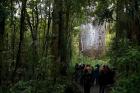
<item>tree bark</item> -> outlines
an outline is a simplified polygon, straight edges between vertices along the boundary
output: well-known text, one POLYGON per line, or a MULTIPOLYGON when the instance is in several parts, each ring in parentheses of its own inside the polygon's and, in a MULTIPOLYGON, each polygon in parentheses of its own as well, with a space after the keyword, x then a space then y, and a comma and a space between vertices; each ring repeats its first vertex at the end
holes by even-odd
POLYGON ((48 52, 49 45, 50 41, 48 37, 50 32, 50 28, 52 19, 51 12, 51 4, 49 0, 49 11, 48 20, 48 24, 46 33, 45 42, 45 49, 44 53, 45 51, 45 56, 47 56, 48 52))
POLYGON ((37 2, 35 2, 35 7, 34 5, 35 10, 35 12, 33 8, 32 10, 31 17, 29 15, 26 10, 26 13, 27 21, 30 29, 33 43, 32 44, 32 49, 33 47, 32 52, 32 68, 31 66, 32 70, 32 75, 34 75, 35 68, 35 64, 37 63, 39 55, 38 50, 38 37, 37 39, 38 35, 38 30, 39 22, 39 18, 37 2), (33 22, 29 21, 32 20, 33 20, 33 22))
POLYGON ((5 25, 5 17, 3 17, 2 19, 1 17, 0 26, 0 87, 2 84, 2 75, 3 77, 2 73, 3 69, 2 71, 3 68, 4 58, 3 59, 4 55, 3 57, 4 45, 4 39, 5 25))
POLYGON ((66 73, 69 61, 70 61, 70 42, 71 44, 70 39, 71 41, 70 37, 69 24, 69 10, 66 4, 66 3, 68 3, 63 0, 59 1, 61 0, 55 0, 54 6, 53 17, 53 26, 52 31, 53 29, 52 34, 53 34, 52 43, 52 49, 51 47, 53 58, 53 62, 57 62, 55 63, 59 64, 59 74, 62 75, 66 75, 66 73))
POLYGON ((16 63, 14 71, 13 70, 12 80, 14 83, 14 78, 16 74, 17 69, 22 66, 22 63, 20 62, 21 60, 21 56, 22 46, 24 38, 25 26, 25 18, 26 8, 26 4, 27 0, 23 0, 22 3, 21 15, 20 20, 20 39, 18 49, 16 60, 16 63))

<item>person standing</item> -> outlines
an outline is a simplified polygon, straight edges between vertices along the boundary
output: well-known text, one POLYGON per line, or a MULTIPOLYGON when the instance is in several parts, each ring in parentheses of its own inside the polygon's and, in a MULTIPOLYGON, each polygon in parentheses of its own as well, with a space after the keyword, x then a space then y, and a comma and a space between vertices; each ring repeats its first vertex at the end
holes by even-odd
POLYGON ((100 88, 99 89, 99 93, 104 93, 106 85, 108 84, 108 78, 109 80, 108 75, 110 71, 110 70, 108 66, 104 65, 102 69, 100 70, 99 79, 99 84, 100 88))
POLYGON ((92 79, 92 76, 90 72, 89 73, 89 69, 85 69, 84 72, 83 79, 84 89, 84 93, 90 93, 90 89, 92 84, 91 85, 92 81, 91 83, 92 79))
POLYGON ((100 84, 99 83, 99 67, 101 66, 97 65, 96 66, 94 72, 94 79, 95 77, 96 85, 100 84))

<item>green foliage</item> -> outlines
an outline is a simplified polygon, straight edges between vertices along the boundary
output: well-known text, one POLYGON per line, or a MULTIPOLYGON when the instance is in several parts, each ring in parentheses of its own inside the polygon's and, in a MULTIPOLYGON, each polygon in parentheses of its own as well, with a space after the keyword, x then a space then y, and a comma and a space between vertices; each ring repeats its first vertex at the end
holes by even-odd
POLYGON ((116 69, 117 67, 117 74, 118 72, 117 78, 118 76, 117 81, 113 89, 112 93, 139 93, 140 91, 139 92, 140 85, 139 87, 140 80, 140 76, 139 78, 140 72, 139 70, 140 66, 139 62, 140 60, 140 48, 139 46, 135 44, 136 45, 129 43, 131 42, 127 42, 129 41, 124 39, 119 39, 121 40, 120 41, 116 42, 120 44, 116 46, 115 41, 114 44, 113 43, 112 48, 110 52, 110 58, 111 58, 110 62, 116 69))
POLYGON ((80 93, 77 91, 79 90, 74 88, 76 88, 74 84, 71 84, 73 83, 66 78, 68 77, 60 77, 62 78, 57 78, 56 81, 55 81, 51 79, 44 80, 40 80, 36 81, 38 80, 26 81, 20 81, 15 84, 15 85, 10 88, 10 93, 65 93, 65 91, 67 88, 71 88, 72 91, 76 91, 73 93, 80 93))
POLYGON ((95 8, 92 14, 92 16, 96 17, 97 21, 98 19, 100 23, 101 23, 105 21, 112 21, 113 19, 113 17, 114 5, 112 0, 94 0, 94 2, 90 2, 93 4, 95 8))
POLYGON ((129 71, 132 72, 138 71, 139 66, 140 67, 139 63, 140 57, 140 51, 139 47, 135 46, 120 46, 119 48, 115 48, 117 49, 112 51, 111 49, 111 55, 110 53, 111 59, 111 64, 115 65, 118 69, 119 70, 122 72, 125 71, 127 71, 128 74, 129 71))
MULTIPOLYGON (((135 32, 135 26, 140 23, 135 20, 139 20, 140 14, 139 9, 140 11, 139 5, 140 7, 140 1, 136 0, 77 0, 64 0, 64 11, 68 11, 70 15, 70 21, 67 23, 71 25, 69 28, 73 29, 73 27, 77 27, 86 21, 89 15, 94 16, 101 22, 108 21, 113 21, 111 17, 115 17, 116 21, 112 23, 113 25, 111 30, 115 31, 113 33, 114 41, 110 50, 110 64, 118 69, 119 76, 118 81, 113 89, 113 93, 140 93, 139 86, 140 80, 140 70, 139 72, 140 64, 139 65, 140 57, 140 48, 133 40, 129 41, 131 38, 128 39, 128 33, 135 38, 138 32, 135 32), (92 15, 86 7, 92 6, 96 7, 92 15), (134 27, 131 27, 132 24, 134 27)), ((82 63, 89 64, 93 66, 97 64, 108 64, 109 59, 93 59, 82 55, 79 50, 79 33, 80 33, 79 29, 74 29, 72 33, 74 34, 72 37, 73 40, 72 45, 72 63, 70 63, 68 77, 62 77, 58 74, 59 69, 62 68, 61 65, 56 62, 52 63, 51 59, 54 59, 50 53, 51 43, 49 46, 48 42, 52 41, 50 37, 52 33, 52 27, 53 23, 51 23, 49 36, 46 35, 48 16, 49 9, 48 8, 51 3, 51 19, 52 21, 53 0, 27 0, 27 6, 26 8, 30 18, 31 23, 34 24, 38 20, 34 19, 38 16, 39 23, 37 39, 37 51, 39 52, 39 56, 37 56, 37 60, 36 62, 32 54, 35 51, 32 47, 32 40, 31 33, 29 28, 27 20, 27 14, 25 19, 26 21, 26 30, 22 46, 23 50, 21 53, 22 58, 20 59, 21 67, 19 65, 19 69, 25 66, 26 72, 24 77, 23 75, 24 80, 18 80, 18 82, 12 86, 12 84, 0 93, 5 93, 6 89, 11 93, 64 93, 66 87, 70 86, 73 90, 78 90, 73 88, 74 87, 70 80, 71 76, 73 72, 75 63, 82 63), (41 47, 46 47, 44 43, 47 39, 48 49, 48 53, 44 56, 46 51, 41 47), (11 87, 9 91, 7 88, 11 87)), ((0 0, 0 22, 7 17, 5 26, 6 28, 6 43, 8 43, 3 46, 7 47, 5 55, 7 56, 3 59, 6 60, 2 63, 3 67, 2 72, 5 74, 1 77, 4 77, 2 82, 10 82, 11 75, 15 66, 16 55, 18 48, 20 23, 20 15, 16 16, 21 10, 21 6, 19 7, 15 6, 16 4, 19 5, 21 4, 21 0, 17 2, 13 0, 13 5, 8 1, 4 0, 0 0), (12 19, 12 16, 7 16, 9 13, 9 9, 11 14, 14 14, 12 19), (9 78, 5 78, 6 75, 9 78)), ((107 38, 108 45, 110 45, 110 38, 107 38)), ((64 39, 64 45, 67 43, 64 39)), ((19 76, 14 76, 17 78, 19 76)), ((136 29, 140 27, 138 26, 136 29)))
POLYGON ((22 93, 20 92, 27 93, 32 93, 31 90, 32 88, 29 84, 29 83, 30 82, 20 81, 14 85, 10 90, 11 93, 22 93))
POLYGON ((139 85, 140 79, 139 75, 140 75, 140 74, 132 74, 132 75, 127 78, 125 77, 121 78, 117 83, 112 92, 113 93, 140 93, 140 89, 139 91, 140 87, 140 83, 139 85))
POLYGON ((8 9, 7 9, 5 4, 7 4, 3 1, 2 3, 0 0, 0 22, 2 22, 4 18, 8 15, 8 9))

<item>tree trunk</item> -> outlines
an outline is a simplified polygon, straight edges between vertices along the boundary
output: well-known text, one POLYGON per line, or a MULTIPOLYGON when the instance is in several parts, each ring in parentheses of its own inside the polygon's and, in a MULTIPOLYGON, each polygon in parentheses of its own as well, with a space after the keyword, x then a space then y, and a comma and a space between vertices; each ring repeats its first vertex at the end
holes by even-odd
POLYGON ((4 55, 3 57, 4 53, 3 55, 4 47, 4 39, 5 25, 5 17, 3 17, 2 19, 1 17, 0 26, 0 87, 2 83, 2 79, 3 75, 2 76, 3 67, 4 57, 3 59, 4 55))
POLYGON ((11 0, 10 4, 11 2, 11 24, 10 22, 11 31, 12 35, 11 33, 11 45, 12 51, 11 55, 12 59, 12 64, 11 62, 12 66, 13 66, 15 59, 15 46, 16 32, 16 28, 14 18, 14 11, 13 4, 13 0, 11 0))
POLYGON ((71 34, 69 26, 70 12, 69 6, 67 0, 65 1, 66 5, 65 6, 63 5, 62 9, 66 9, 64 10, 62 10, 62 15, 63 13, 62 19, 63 17, 63 23, 61 24, 63 24, 62 28, 61 32, 62 31, 60 34, 60 40, 61 38, 60 43, 61 58, 61 65, 62 65, 61 69, 61 73, 62 75, 66 75, 67 73, 67 69, 71 59, 71 34))
POLYGON ((51 48, 52 60, 53 64, 52 62, 53 66, 52 71, 52 78, 53 76, 55 81, 55 77, 56 77, 58 73, 55 73, 58 71, 58 67, 60 63, 60 59, 59 48, 59 21, 60 23, 59 15, 60 7, 59 6, 61 2, 62 4, 62 2, 58 0, 54 0, 53 8, 52 19, 52 23, 53 21, 52 26, 52 33, 51 48))
POLYGON ((46 33, 45 42, 45 46, 44 44, 45 48, 45 52, 44 50, 45 54, 46 57, 48 53, 48 51, 50 41, 48 37, 50 32, 50 27, 52 19, 51 16, 52 18, 51 13, 51 4, 49 0, 49 11, 48 20, 48 24, 46 33))
POLYGON ((32 63, 31 69, 32 67, 32 77, 34 75, 35 67, 36 62, 37 63, 39 55, 38 50, 38 37, 37 39, 38 35, 38 30, 39 22, 38 9, 37 2, 35 2, 35 7, 34 5, 35 11, 32 9, 31 18, 27 12, 26 10, 27 21, 31 32, 31 34, 33 43, 32 44, 32 62, 31 65, 32 63), (34 22, 29 21, 31 20, 34 22))
POLYGON ((71 44, 69 43, 71 43, 69 27, 69 10, 67 6, 65 4, 64 6, 64 2, 66 4, 67 2, 62 1, 64 0, 59 1, 61 0, 55 0, 54 6, 53 17, 53 25, 52 32, 53 36, 52 41, 52 49, 51 47, 53 58, 53 62, 56 62, 58 64, 59 68, 59 74, 62 75, 66 75, 66 73, 69 61, 70 61, 70 48, 71 44))
POLYGON ((17 69, 22 66, 22 63, 20 62, 21 60, 21 56, 22 58, 21 54, 23 41, 24 39, 25 25, 25 16, 26 8, 26 4, 27 0, 23 0, 22 3, 21 15, 20 20, 20 39, 18 49, 16 60, 16 65, 14 71, 13 70, 12 80, 14 83, 14 78, 16 74, 17 69))

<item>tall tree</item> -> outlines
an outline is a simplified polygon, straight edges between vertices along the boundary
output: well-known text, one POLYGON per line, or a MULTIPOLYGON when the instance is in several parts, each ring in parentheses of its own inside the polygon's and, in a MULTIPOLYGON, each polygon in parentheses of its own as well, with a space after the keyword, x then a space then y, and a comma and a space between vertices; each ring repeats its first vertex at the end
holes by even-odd
POLYGON ((21 62, 21 57, 22 57, 21 53, 24 39, 25 26, 25 22, 26 10, 26 4, 27 0, 23 0, 21 1, 22 3, 21 11, 20 24, 20 37, 18 49, 16 60, 16 64, 14 69, 12 77, 12 81, 14 81, 14 78, 16 74, 18 68, 23 66, 23 64, 21 62))
POLYGON ((57 62, 55 63, 59 64, 59 72, 61 75, 65 75, 66 73, 67 66, 68 62, 69 58, 68 60, 68 56, 70 52, 68 52, 68 50, 70 47, 69 48, 70 44, 70 40, 69 42, 70 39, 67 39, 70 37, 69 26, 69 11, 67 6, 66 5, 66 1, 62 0, 61 1, 59 0, 54 0, 54 4, 52 19, 53 17, 53 22, 52 37, 53 35, 52 40, 52 49, 51 47, 53 58, 53 62, 57 62))
MULTIPOLYGON (((49 7, 48 16, 47 28, 46 32, 45 41, 44 45, 45 49, 44 53, 45 51, 45 55, 47 55, 50 41, 49 38, 50 28, 52 19, 51 6, 52 3, 49 1, 48 2, 49 6, 48 9, 49 7)), ((47 15, 47 10, 46 13, 47 15)))
POLYGON ((38 4, 38 1, 33 1, 29 2, 31 3, 30 7, 31 11, 30 15, 26 10, 27 21, 31 32, 32 40, 33 41, 32 44, 32 49, 33 47, 32 52, 32 73, 34 74, 35 63, 37 63, 39 55, 38 52, 38 34, 39 20, 38 4))
POLYGON ((60 23, 59 13, 60 13, 60 6, 62 6, 62 0, 59 1, 59 0, 54 0, 54 3, 53 3, 53 14, 52 14, 52 21, 53 21, 53 24, 52 24, 52 41, 51 41, 51 54, 52 54, 52 62, 53 62, 54 66, 55 69, 52 70, 54 78, 55 77, 55 72, 56 72, 55 69, 57 70, 56 67, 58 68, 57 66, 59 66, 60 63, 60 54, 59 54, 59 38, 61 38, 59 37, 59 32, 60 30, 59 29, 60 29, 59 23, 60 23), (57 63, 58 65, 56 66, 57 63))
POLYGON ((4 53, 3 53, 5 49, 4 50, 5 46, 4 47, 5 43, 4 40, 5 28, 6 14, 7 8, 6 10, 7 2, 5 0, 1 0, 0 3, 0 84, 1 86, 3 74, 2 73, 3 69, 2 71, 3 67, 4 57, 4 53))

